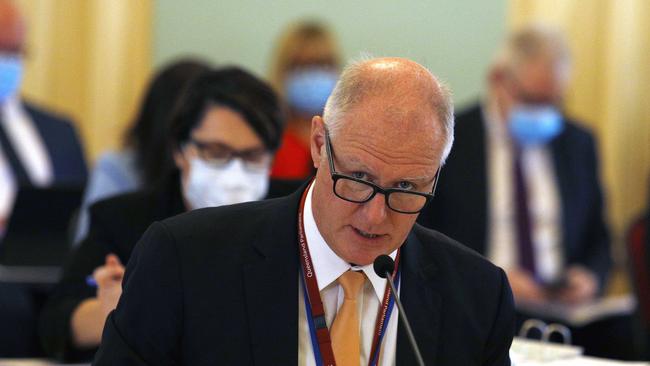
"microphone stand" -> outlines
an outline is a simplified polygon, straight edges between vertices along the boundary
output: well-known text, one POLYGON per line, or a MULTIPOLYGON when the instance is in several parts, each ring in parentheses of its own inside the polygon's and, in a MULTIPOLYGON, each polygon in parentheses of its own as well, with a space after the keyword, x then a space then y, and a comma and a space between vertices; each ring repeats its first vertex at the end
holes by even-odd
POLYGON ((398 296, 397 291, 394 285, 392 277, 389 271, 385 271, 385 276, 393 294, 399 311, 399 318, 403 326, 405 327, 409 341, 414 352, 417 362, 419 366, 425 366, 424 362, 416 342, 415 338, 404 310, 400 300, 398 296))

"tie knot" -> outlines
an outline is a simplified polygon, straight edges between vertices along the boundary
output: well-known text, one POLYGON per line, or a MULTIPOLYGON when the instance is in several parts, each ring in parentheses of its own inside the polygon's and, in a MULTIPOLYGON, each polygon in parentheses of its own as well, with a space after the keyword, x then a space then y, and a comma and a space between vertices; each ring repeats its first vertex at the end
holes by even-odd
POLYGON ((339 277, 338 281, 343 288, 345 298, 351 300, 356 300, 358 294, 365 281, 365 276, 363 272, 357 272, 349 270, 343 274, 339 277))

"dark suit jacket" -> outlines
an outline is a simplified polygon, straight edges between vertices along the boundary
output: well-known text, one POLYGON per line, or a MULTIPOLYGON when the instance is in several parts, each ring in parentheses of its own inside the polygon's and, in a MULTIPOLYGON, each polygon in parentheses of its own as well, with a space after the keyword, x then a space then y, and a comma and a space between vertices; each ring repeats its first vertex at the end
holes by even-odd
MULTIPOLYGON (((96 289, 86 284, 86 277, 92 275, 94 269, 104 264, 106 255, 110 253, 116 254, 124 265, 128 263, 133 248, 142 235, 152 223, 181 213, 186 210, 181 193, 179 174, 173 174, 158 187, 115 196, 98 202, 90 207, 90 227, 88 236, 82 241, 65 266, 62 279, 53 292, 43 310, 40 321, 40 338, 46 353, 51 357, 70 362, 87 361, 92 359, 97 348, 79 349, 72 344, 70 329, 70 319, 77 306, 86 299, 96 296, 96 289)), ((268 197, 284 196, 296 190, 303 183, 295 181, 273 180, 270 184, 268 197)))
MULTIPOLYGON (((646 256, 647 268, 650 268, 650 188, 648 191, 648 203, 646 207, 646 252, 645 250, 646 256)), ((650 347, 650 342, 648 345, 649 349, 650 347)), ((649 336, 650 334, 650 328, 649 330, 649 336)), ((650 352, 650 349, 647 351, 650 352)))
MULTIPOLYGON (((297 233, 297 210, 301 191, 288 197, 224 207, 196 210, 152 225, 137 245, 127 268, 123 293, 117 308, 107 319, 102 342, 93 365, 296 365, 298 356, 298 289, 299 271, 297 233)), ((512 297, 504 272, 470 250, 442 235, 416 225, 403 248, 401 296, 426 362, 431 365, 509 365, 508 350, 513 336, 514 320, 512 297)), ((415 361, 404 333, 400 328, 397 343, 397 361, 399 365, 414 365, 415 361)))
POLYGON ((123 264, 128 263, 132 249, 151 223, 184 212, 185 208, 182 200, 177 174, 157 188, 119 195, 96 203, 90 207, 90 225, 89 234, 79 245, 65 265, 62 279, 56 287, 42 311, 40 320, 39 333, 44 350, 51 357, 72 362, 91 360, 97 348, 81 349, 74 346, 71 341, 70 322, 72 314, 78 305, 86 299, 96 296, 96 288, 87 285, 86 277, 92 274, 95 268, 104 264, 106 255, 114 252, 123 264))
MULTIPOLYGON (((602 286, 606 278, 610 266, 609 237, 603 214, 603 203, 595 144, 592 136, 570 120, 566 120, 564 131, 550 142, 561 203, 562 224, 564 256, 567 264, 582 264, 596 273, 602 286)), ((486 160, 486 135, 482 110, 478 105, 456 116, 455 139, 453 149, 441 173, 435 197, 420 215, 418 222, 423 225, 443 232, 482 254, 486 253, 488 234, 488 207, 490 188, 488 184, 488 166, 490 162, 486 160)))
MULTIPOLYGON (((43 296, 39 290, 20 284, 0 283, 0 357, 27 357, 39 355, 36 331, 36 325, 38 312, 43 296)), ((44 145, 53 169, 53 185, 77 187, 81 188, 85 185, 87 170, 80 141, 71 122, 67 120, 40 109, 28 103, 22 102, 24 107, 44 145)), ((20 184, 31 184, 27 182, 20 184)))
POLYGON ((28 103, 22 103, 25 109, 32 120, 44 144, 53 168, 54 180, 54 185, 69 185, 83 187, 85 184, 87 176, 87 169, 84 157, 82 146, 71 121, 65 119, 40 109, 35 106, 28 103))

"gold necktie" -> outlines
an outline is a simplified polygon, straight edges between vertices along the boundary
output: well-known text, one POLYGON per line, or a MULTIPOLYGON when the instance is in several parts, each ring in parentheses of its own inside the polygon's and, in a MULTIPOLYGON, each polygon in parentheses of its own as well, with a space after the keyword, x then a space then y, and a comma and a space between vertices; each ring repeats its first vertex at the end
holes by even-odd
POLYGON ((332 346, 337 366, 359 366, 360 362, 360 320, 357 308, 357 297, 361 288, 362 288, 366 278, 363 272, 359 272, 347 271, 337 279, 339 283, 343 288, 344 292, 344 300, 337 313, 331 328, 331 334, 332 346))

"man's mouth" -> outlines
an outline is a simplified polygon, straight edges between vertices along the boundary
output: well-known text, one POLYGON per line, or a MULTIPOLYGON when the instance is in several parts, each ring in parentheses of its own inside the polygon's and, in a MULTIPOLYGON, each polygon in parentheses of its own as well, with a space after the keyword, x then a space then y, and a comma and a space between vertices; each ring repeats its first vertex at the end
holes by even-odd
POLYGON ((380 234, 374 234, 366 232, 354 227, 353 229, 356 233, 365 238, 370 239, 374 239, 381 236, 380 234))

